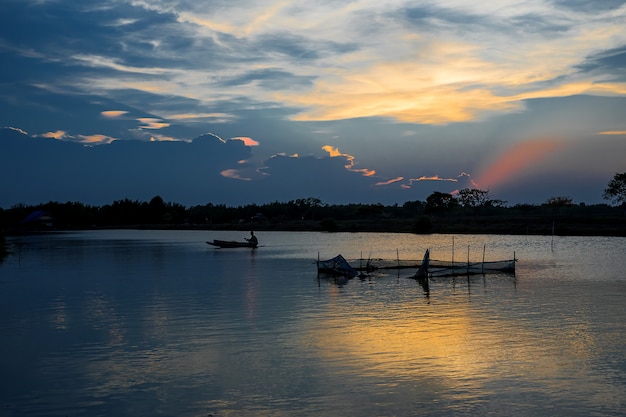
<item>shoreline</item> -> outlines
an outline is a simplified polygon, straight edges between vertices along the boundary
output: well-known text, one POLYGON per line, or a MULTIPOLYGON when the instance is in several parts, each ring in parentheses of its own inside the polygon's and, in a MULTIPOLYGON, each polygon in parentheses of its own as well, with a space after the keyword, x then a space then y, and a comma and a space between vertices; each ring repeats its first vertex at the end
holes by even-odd
POLYGON ((559 219, 552 221, 545 219, 501 219, 473 217, 469 218, 434 218, 426 225, 419 222, 396 219, 374 220, 308 220, 277 222, 254 222, 202 224, 152 224, 106 225, 87 227, 58 227, 46 229, 20 230, 6 230, 6 236, 25 234, 87 230, 127 229, 146 230, 186 230, 259 231, 281 231, 338 232, 411 233, 419 235, 440 234, 530 235, 626 237, 626 217, 619 219, 559 219))

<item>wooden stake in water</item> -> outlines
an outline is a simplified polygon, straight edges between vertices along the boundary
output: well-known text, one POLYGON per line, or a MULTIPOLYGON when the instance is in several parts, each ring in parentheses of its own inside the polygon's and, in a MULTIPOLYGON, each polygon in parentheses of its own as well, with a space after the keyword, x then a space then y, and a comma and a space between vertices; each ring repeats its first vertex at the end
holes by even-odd
POLYGON ((454 268, 454 236, 452 236, 452 265, 454 268))
POLYGON ((317 276, 319 280, 319 276, 320 272, 319 270, 320 260, 320 254, 318 250, 317 259, 317 276))
POLYGON ((395 250, 397 251, 397 259, 398 271, 400 268, 400 264, 399 253, 399 249, 395 250))
POLYGON ((484 244, 483 251, 482 263, 481 272, 484 273, 484 269, 485 257, 486 244, 484 244))

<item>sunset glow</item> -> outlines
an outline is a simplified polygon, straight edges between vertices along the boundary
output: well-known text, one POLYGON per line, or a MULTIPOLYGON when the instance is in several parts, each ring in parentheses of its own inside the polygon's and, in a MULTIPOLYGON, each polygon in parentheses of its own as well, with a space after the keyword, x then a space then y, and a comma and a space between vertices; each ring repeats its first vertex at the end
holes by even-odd
POLYGON ((484 189, 497 186, 526 171, 550 156, 563 149, 567 144, 564 140, 556 138, 544 138, 518 143, 507 149, 477 177, 476 184, 480 187, 484 189))
POLYGON ((104 194, 127 197, 146 193, 179 195, 186 204, 202 204, 208 198, 235 204, 317 197, 323 200, 401 204, 407 200, 425 200, 432 192, 455 193, 467 187, 489 190, 490 197, 504 201, 537 203, 566 190, 574 200, 594 204, 603 202, 602 191, 614 173, 623 171, 626 95, 623 61, 626 51, 626 7, 621 1, 541 0, 530 2, 417 1, 326 3, 296 3, 282 0, 227 2, 118 1, 98 6, 69 1, 11 0, 2 9, 11 18, 0 30, 0 48, 10 66, 0 73, 0 127, 24 154, 0 136, 0 150, 33 172, 40 169, 32 155, 37 152, 53 153, 68 180, 84 166, 84 157, 62 145, 100 144, 102 151, 124 169, 125 184, 106 181, 92 189, 55 182, 68 192, 54 192, 37 184, 10 183, 0 198, 0 206, 54 198, 51 194, 72 195, 73 199, 103 199, 104 194), (168 166, 183 166, 166 181, 132 184, 162 175, 151 161, 162 159, 165 146, 170 148, 168 166), (26 150, 26 139, 48 137, 56 140, 32 142, 33 149, 26 150), (551 179, 537 186, 537 174, 551 179), (116 142, 133 141, 134 148, 116 142), (192 182, 186 189, 173 185, 192 182))

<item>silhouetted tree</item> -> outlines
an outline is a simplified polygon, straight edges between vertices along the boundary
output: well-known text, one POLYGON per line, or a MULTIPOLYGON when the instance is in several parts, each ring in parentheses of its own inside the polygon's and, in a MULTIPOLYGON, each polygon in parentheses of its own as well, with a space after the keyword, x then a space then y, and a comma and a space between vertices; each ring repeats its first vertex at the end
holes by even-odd
POLYGON ((162 222, 166 213, 166 205, 164 201, 161 197, 157 195, 151 199, 147 206, 145 216, 145 222, 150 223, 157 224, 162 222))
POLYGON ((560 213, 561 208, 565 207, 569 207, 573 206, 573 203, 571 198, 564 196, 559 196, 555 197, 552 197, 547 200, 545 204, 553 208, 556 214, 560 213))
POLYGON ((486 201, 485 206, 488 207, 504 208, 507 206, 507 202, 506 200, 494 199, 488 199, 490 200, 486 201))
POLYGON ((295 204, 303 215, 300 217, 313 220, 319 208, 323 206, 322 201, 318 198, 311 197, 304 199, 296 199, 295 204))
POLYGON ((140 224, 145 223, 144 210, 142 210, 142 203, 138 201, 133 201, 127 198, 126 199, 114 201, 111 205, 105 205, 101 210, 101 217, 104 223, 104 224, 119 225, 140 224))
POLYGON ((616 173, 609 183, 603 194, 603 198, 607 200, 611 200, 615 203, 626 203, 626 172, 624 173, 616 173))
POLYGON ((426 198, 425 212, 430 213, 440 213, 448 210, 454 207, 458 206, 458 202, 450 193, 435 192, 426 198))
POLYGON ((563 207, 572 206, 573 204, 572 199, 568 197, 562 196, 556 196, 558 197, 553 197, 549 198, 546 202, 546 205, 554 207, 563 207))
POLYGON ((466 188, 459 191, 458 199, 463 207, 469 207, 473 208, 482 207, 486 205, 487 201, 489 201, 488 195, 488 191, 466 188))

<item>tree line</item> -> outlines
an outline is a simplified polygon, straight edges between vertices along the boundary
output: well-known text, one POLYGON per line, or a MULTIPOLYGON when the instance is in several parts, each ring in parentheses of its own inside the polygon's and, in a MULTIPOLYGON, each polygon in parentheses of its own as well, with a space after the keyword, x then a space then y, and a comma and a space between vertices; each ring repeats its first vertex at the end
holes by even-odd
POLYGON ((505 201, 489 198, 489 191, 466 188, 454 194, 434 192, 424 201, 407 201, 403 205, 361 204, 328 205, 315 197, 263 204, 252 204, 235 207, 212 203, 187 207, 177 203, 165 202, 161 196, 155 196, 149 202, 125 199, 102 206, 95 206, 74 202, 50 202, 37 205, 18 205, 5 210, 0 208, 0 227, 6 231, 48 228, 64 229, 83 228, 132 227, 155 227, 171 225, 206 228, 232 226, 269 228, 301 224, 304 229, 338 230, 340 224, 350 224, 356 228, 357 222, 361 222, 361 228, 372 228, 374 224, 381 225, 403 224, 406 230, 421 233, 440 231, 434 225, 455 221, 460 224, 468 218, 482 218, 494 224, 494 219, 512 222, 516 219, 541 218, 562 218, 566 216, 585 218, 608 218, 623 215, 626 204, 626 173, 615 175, 604 191, 604 198, 622 206, 574 204, 571 198, 564 196, 551 197, 542 205, 520 204, 509 207, 505 201))

